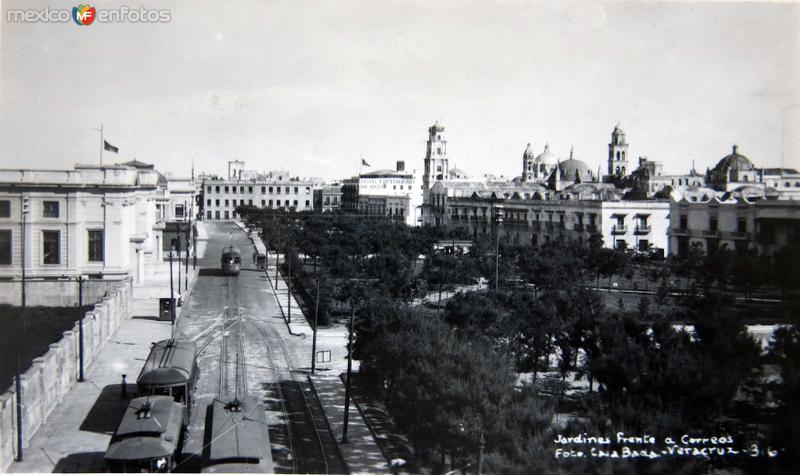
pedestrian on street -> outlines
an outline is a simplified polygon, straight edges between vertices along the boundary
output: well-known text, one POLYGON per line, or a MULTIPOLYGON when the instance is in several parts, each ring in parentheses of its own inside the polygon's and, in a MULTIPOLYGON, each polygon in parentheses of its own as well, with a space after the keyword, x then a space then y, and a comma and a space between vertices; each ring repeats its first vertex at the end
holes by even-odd
POLYGON ((127 375, 123 373, 122 377, 121 390, 121 398, 123 399, 127 399, 128 395, 127 394, 127 381, 126 379, 127 375))

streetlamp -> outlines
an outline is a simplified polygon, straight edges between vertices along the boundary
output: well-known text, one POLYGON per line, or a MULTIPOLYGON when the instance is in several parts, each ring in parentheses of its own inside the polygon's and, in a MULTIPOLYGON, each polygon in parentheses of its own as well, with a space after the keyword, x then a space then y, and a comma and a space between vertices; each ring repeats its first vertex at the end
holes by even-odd
POLYGON ((178 294, 180 297, 181 291, 181 268, 180 264, 181 264, 180 260, 181 248, 181 228, 180 223, 176 223, 177 228, 176 235, 176 244, 175 249, 178 260, 177 266, 178 274, 177 283, 178 281, 178 294))
POLYGON ((345 401, 344 414, 342 443, 348 443, 347 435, 348 429, 350 400, 351 382, 352 355, 353 351, 352 345, 355 302, 351 298, 351 314, 349 323, 348 342, 348 355, 347 370, 345 394, 345 401))
POLYGON ((500 283, 499 278, 499 259, 500 253, 499 255, 500 232, 500 226, 503 222, 503 218, 500 210, 498 210, 496 216, 497 229, 496 232, 497 235, 496 238, 496 291, 499 291, 499 287, 500 283))
POLYGON ((20 351, 19 347, 24 334, 24 322, 26 303, 26 253, 25 251, 26 239, 27 216, 30 211, 30 202, 28 197, 22 197, 22 213, 21 246, 22 268, 21 295, 21 305, 20 314, 17 320, 17 336, 15 346, 15 387, 17 402, 16 408, 17 422, 17 452, 16 461, 23 461, 23 431, 22 408, 22 391, 20 369, 20 351))
POLYGON ((319 302, 319 298, 320 284, 319 275, 317 275, 316 282, 316 289, 315 308, 314 323, 312 345, 311 375, 315 373, 316 357, 317 332, 318 326, 319 302))
POLYGON ((78 382, 84 382, 84 334, 83 323, 84 315, 83 308, 84 310, 83 299, 83 275, 79 273, 78 280, 78 306, 79 320, 78 318, 79 326, 79 375, 78 382))
POLYGON ((171 324, 174 332, 175 318, 175 312, 174 291, 173 268, 172 261, 173 263, 173 254, 175 251, 175 246, 171 246, 169 258, 170 268, 170 306, 171 324))
MULTIPOLYGON (((184 291, 188 293, 188 276, 189 256, 190 238, 190 234, 192 229, 191 220, 191 215, 189 215, 189 220, 186 232, 186 256, 184 278, 184 291)), ((186 214, 187 206, 186 201, 184 201, 184 211, 186 214)))
POLYGON ((287 245, 286 252, 286 258, 288 269, 287 292, 287 299, 288 313, 287 311, 288 319, 288 324, 291 324, 291 264, 292 260, 290 254, 289 248, 287 245))

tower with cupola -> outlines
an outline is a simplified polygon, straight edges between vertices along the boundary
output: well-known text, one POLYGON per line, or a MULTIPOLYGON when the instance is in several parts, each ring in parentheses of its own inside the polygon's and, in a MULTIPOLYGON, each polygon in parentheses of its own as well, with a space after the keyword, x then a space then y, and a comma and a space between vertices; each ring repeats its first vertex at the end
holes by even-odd
POLYGON ((611 141, 608 145, 608 176, 621 178, 627 175, 629 171, 627 156, 628 145, 624 131, 617 125, 614 129, 611 136, 611 141))
POLYGON ((423 199, 427 204, 428 198, 428 192, 435 182, 448 178, 449 167, 447 155, 447 143, 444 136, 444 132, 445 128, 437 122, 428 129, 429 135, 427 143, 426 155, 424 161, 423 190, 423 199))

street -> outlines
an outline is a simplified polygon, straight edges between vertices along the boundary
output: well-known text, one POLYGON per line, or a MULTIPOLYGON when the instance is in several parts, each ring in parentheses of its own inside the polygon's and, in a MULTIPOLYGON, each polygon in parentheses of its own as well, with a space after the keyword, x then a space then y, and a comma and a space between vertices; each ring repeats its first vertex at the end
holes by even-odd
MULTIPOLYGON (((253 246, 246 234, 233 223, 206 223, 209 237, 204 258, 198 261, 200 269, 191 298, 186 303, 174 336, 195 341, 198 349, 198 375, 194 401, 184 448, 185 461, 178 471, 197 470, 203 447, 203 430, 207 405, 216 398, 227 400, 247 394, 257 397, 266 407, 270 441, 276 472, 281 473, 341 473, 345 470, 321 407, 307 380, 305 368, 298 368, 294 362, 299 360, 305 336, 290 336, 270 283, 252 261, 253 246), (242 251, 242 269, 239 276, 222 275, 219 259, 223 248, 231 244, 242 251)), ((298 310, 296 317, 303 318, 298 310)))

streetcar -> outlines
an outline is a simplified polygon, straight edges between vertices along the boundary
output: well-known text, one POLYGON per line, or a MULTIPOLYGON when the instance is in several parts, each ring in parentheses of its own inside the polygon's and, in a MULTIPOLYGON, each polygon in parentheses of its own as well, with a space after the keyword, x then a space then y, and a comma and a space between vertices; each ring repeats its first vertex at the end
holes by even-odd
POLYGON ((221 262, 222 271, 226 274, 231 275, 239 275, 241 267, 241 252, 238 248, 231 246, 223 248, 221 262))
POLYGON ((204 440, 210 441, 204 445, 202 473, 274 473, 274 468, 269 443, 265 407, 255 398, 247 396, 244 400, 234 399, 228 402, 215 400, 208 405, 207 411, 204 440))
POLYGON ((169 339, 153 343, 148 357, 137 379, 137 386, 140 393, 148 395, 162 395, 171 396, 176 402, 184 404, 189 410, 191 406, 191 400, 197 373, 196 356, 196 344, 190 340, 169 339))
POLYGON ((140 473, 165 473, 171 471, 175 466, 178 453, 179 440, 186 425, 185 421, 186 417, 184 407, 169 396, 143 396, 131 400, 118 427, 113 436, 104 457, 107 470, 111 472, 140 473))

